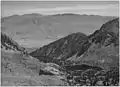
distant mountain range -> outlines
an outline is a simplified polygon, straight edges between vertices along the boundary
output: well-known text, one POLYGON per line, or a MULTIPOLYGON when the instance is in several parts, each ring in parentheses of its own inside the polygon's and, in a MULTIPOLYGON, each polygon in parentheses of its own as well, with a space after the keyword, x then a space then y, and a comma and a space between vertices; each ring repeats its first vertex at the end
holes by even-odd
POLYGON ((30 40, 28 39, 37 40, 41 40, 48 39, 55 40, 65 36, 72 33, 81 32, 87 34, 87 35, 93 32, 97 29, 104 23, 116 17, 104 16, 92 15, 88 15, 70 14, 64 14, 48 15, 44 15, 38 14, 32 13, 34 14, 15 15, 10 16, 2 18, 1 20, 2 26, 1 25, 2 32, 4 32, 8 34, 10 36, 15 40, 30 40))

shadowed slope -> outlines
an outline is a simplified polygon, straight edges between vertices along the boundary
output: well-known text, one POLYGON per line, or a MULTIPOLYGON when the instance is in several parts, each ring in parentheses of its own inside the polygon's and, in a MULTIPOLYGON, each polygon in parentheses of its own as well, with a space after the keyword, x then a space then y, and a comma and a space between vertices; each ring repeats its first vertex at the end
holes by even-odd
POLYGON ((82 43, 86 38, 87 40, 87 36, 85 34, 79 33, 75 33, 71 34, 54 42, 44 46, 41 48, 29 54, 32 56, 37 58, 42 61, 44 58, 46 61, 49 60, 49 62, 52 61, 54 62, 58 60, 62 60, 63 61, 72 56, 78 52, 84 49, 80 49, 78 48, 82 48, 81 42, 82 43), (44 57, 43 59, 41 58, 44 57))

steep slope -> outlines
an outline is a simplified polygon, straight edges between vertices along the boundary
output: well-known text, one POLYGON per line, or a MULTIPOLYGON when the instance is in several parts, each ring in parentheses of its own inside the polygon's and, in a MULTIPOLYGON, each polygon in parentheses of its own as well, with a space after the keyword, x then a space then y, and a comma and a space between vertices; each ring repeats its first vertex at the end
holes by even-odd
MULTIPOLYGON (((84 47, 82 47, 82 43, 86 38, 87 40, 87 36, 85 34, 81 33, 74 33, 72 34, 71 34, 54 42, 44 46, 41 48, 37 50, 30 53, 30 55, 37 58, 42 61, 47 62, 57 62, 57 64, 60 63, 61 65, 61 62, 66 60, 68 58, 72 56, 78 52, 81 51, 82 54, 84 52, 82 48, 84 47)), ((86 50, 85 48, 84 50, 86 50)))
POLYGON ((118 18, 113 20, 112 20, 104 24, 103 25, 100 29, 101 30, 98 30, 93 34, 88 37, 89 38, 88 41, 89 42, 88 45, 90 43, 91 44, 88 50, 79 58, 77 59, 79 60, 75 59, 77 60, 75 61, 80 61, 79 64, 84 63, 89 64, 87 65, 92 65, 101 67, 105 69, 109 68, 113 66, 117 66, 117 68, 119 64, 118 60, 119 62, 119 54, 118 56, 119 52, 119 20, 118 18))
POLYGON ((112 20, 104 24, 103 25, 97 33, 92 34, 94 35, 89 36, 89 43, 91 40, 91 44, 89 48, 81 57, 76 60, 79 61, 80 64, 83 63, 90 65, 98 66, 105 69, 109 68, 114 66, 119 67, 119 20, 118 18, 113 20, 112 20))

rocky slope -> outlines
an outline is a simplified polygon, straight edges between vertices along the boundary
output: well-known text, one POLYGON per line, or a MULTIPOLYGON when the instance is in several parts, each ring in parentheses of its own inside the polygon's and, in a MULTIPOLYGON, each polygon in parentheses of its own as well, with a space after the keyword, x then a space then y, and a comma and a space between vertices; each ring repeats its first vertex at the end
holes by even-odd
MULTIPOLYGON (((82 53, 84 52, 82 48, 83 48, 82 44, 83 40, 87 39, 87 36, 85 34, 81 33, 75 33, 71 34, 54 42, 44 46, 39 49, 35 51, 30 53, 30 55, 36 58, 37 58, 42 61, 47 62, 55 62, 59 61, 59 63, 62 63, 58 60, 64 61, 73 55, 80 51, 82 53)), ((84 50, 86 50, 85 48, 84 50)))
POLYGON ((118 18, 113 20, 112 20, 104 24, 103 25, 100 29, 101 30, 96 31, 92 36, 91 34, 88 38, 90 39, 88 39, 91 44, 88 50, 80 57, 75 61, 81 61, 78 63, 85 63, 87 64, 101 67, 105 69, 106 67, 106 69, 111 67, 113 66, 117 66, 118 68, 119 64, 119 20, 118 18))

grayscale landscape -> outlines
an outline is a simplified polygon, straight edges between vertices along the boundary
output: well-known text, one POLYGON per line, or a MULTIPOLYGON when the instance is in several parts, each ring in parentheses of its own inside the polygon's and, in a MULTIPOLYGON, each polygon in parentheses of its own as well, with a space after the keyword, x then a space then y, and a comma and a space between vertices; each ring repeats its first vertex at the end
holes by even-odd
POLYGON ((35 1, 2 1, 1 4, 2 9, 1 20, 1 85, 4 86, 119 86, 119 14, 118 16, 119 10, 119 2, 117 1, 72 1, 74 2, 66 1, 35 1))

